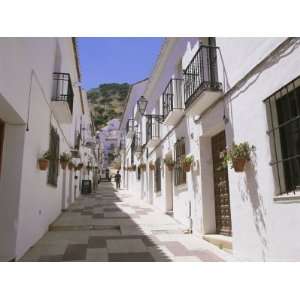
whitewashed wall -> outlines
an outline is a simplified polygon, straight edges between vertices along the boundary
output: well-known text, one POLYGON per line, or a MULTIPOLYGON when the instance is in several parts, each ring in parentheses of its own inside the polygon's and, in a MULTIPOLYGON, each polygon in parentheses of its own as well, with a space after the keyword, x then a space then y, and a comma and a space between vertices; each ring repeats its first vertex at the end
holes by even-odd
MULTIPOLYGON (((300 75, 300 50, 299 45, 288 49, 279 56, 274 55, 271 63, 262 65, 258 72, 251 77, 241 89, 242 93, 237 92, 232 96, 233 100, 226 106, 232 111, 229 115, 229 123, 225 126, 229 144, 233 140, 239 142, 247 141, 256 146, 256 154, 251 164, 247 164, 245 172, 240 174, 229 170, 230 193, 233 228, 233 250, 236 257, 245 260, 300 260, 300 241, 296 237, 300 230, 300 210, 299 201, 290 195, 290 201, 274 201, 275 189, 272 169, 269 164, 271 160, 269 138, 266 133, 268 129, 266 117, 266 108, 263 100, 295 78, 300 75)), ((223 55, 231 86, 244 75, 254 66, 275 49, 284 39, 280 38, 267 38, 261 39, 241 38, 239 39, 217 39, 217 43, 220 47, 223 55)))
POLYGON ((1 237, 0 258, 7 259, 18 258, 46 232, 49 224, 55 220, 64 205, 63 201, 73 202, 74 181, 73 175, 68 169, 65 173, 59 169, 58 186, 54 187, 47 184, 47 172, 40 171, 37 166, 37 158, 48 149, 49 141, 50 123, 57 129, 60 137, 60 153, 68 151, 70 146, 74 146, 74 134, 75 126, 78 126, 81 112, 81 106, 78 87, 74 86, 73 123, 64 125, 58 123, 49 108, 52 94, 53 75, 54 71, 70 73, 72 83, 78 82, 78 78, 71 38, 0 38, 0 92, 1 96, 0 107, 0 118, 7 122, 15 125, 7 125, 5 130, 4 161, 0 183, 0 200, 1 205, 0 230, 5 232, 1 237), (2 218, 5 210, 13 212, 9 219, 2 218), (29 110, 29 131, 25 131, 25 125, 29 110), (57 57, 61 58, 60 70, 57 70, 57 57), (5 250, 6 241, 13 240, 14 244, 8 242, 9 247, 5 250), (31 88, 31 94, 30 111, 28 94, 31 88), (8 165, 4 165, 11 160, 15 163, 8 165), (14 172, 19 175, 14 178, 14 172), (62 188, 63 180, 66 186, 62 188), (14 150, 10 149, 13 144, 14 150))

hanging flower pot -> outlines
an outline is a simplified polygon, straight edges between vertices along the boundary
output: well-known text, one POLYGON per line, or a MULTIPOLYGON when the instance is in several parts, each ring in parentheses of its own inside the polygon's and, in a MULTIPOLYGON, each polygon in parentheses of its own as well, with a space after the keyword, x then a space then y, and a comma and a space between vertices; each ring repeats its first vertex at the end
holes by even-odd
POLYGON ((63 152, 60 156, 60 164, 62 169, 65 170, 69 161, 70 161, 71 157, 70 155, 65 152, 63 152))
POLYGON ((164 159, 164 162, 167 167, 169 171, 172 171, 175 165, 175 163, 171 157, 168 157, 164 159))
POLYGON ((147 164, 141 163, 139 167, 140 167, 141 171, 145 171, 146 169, 146 165, 147 164))
POLYGON ((245 168, 246 161, 250 161, 251 152, 255 152, 255 146, 250 146, 248 142, 242 142, 244 143, 236 144, 234 142, 230 148, 226 149, 220 153, 220 158, 223 160, 222 164, 225 169, 230 163, 230 167, 234 169, 236 173, 237 172, 243 172, 245 168))
POLYGON ((61 168, 64 170, 66 169, 68 162, 64 161, 60 161, 61 168))
POLYGON ((68 165, 68 169, 71 170, 74 168, 74 164, 71 162, 69 162, 68 165))
POLYGON ((76 168, 77 170, 81 170, 83 168, 84 164, 83 163, 79 163, 76 168))
POLYGON ((44 153, 42 157, 38 159, 38 163, 39 167, 40 170, 44 171, 48 169, 49 161, 52 157, 50 152, 48 151, 44 153))
POLYGON ((155 166, 152 161, 151 163, 150 161, 149 165, 149 169, 152 171, 156 170, 155 169, 155 166))
POLYGON ((181 161, 181 166, 184 172, 190 172, 191 170, 191 166, 194 159, 193 155, 190 155, 183 157, 181 161))
POLYGON ((246 161, 246 159, 242 158, 237 159, 233 160, 232 165, 233 163, 233 167, 235 171, 236 172, 243 172, 245 167, 246 161))
POLYGON ((43 171, 47 170, 48 169, 49 161, 47 159, 41 158, 39 160, 38 158, 39 169, 43 171))

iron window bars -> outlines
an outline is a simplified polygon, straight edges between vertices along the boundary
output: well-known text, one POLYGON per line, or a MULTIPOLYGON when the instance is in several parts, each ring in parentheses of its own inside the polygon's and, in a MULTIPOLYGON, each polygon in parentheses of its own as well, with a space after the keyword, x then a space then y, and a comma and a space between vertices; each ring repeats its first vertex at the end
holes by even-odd
POLYGON ((216 91, 222 91, 222 83, 218 82, 217 59, 217 51, 218 47, 212 46, 206 46, 202 45, 196 53, 187 67, 184 71, 184 92, 185 106, 188 107, 204 90, 208 89, 216 91))
POLYGON ((155 162, 155 190, 156 192, 160 192, 161 190, 161 159, 159 158, 157 158, 155 162))
POLYGON ((163 118, 166 119, 166 118, 170 112, 176 109, 183 109, 182 97, 182 93, 181 91, 183 79, 171 79, 165 89, 162 95, 163 105, 163 118))
POLYGON ((152 139, 158 139, 160 136, 160 124, 162 121, 163 117, 159 115, 146 115, 147 120, 146 121, 146 144, 152 139))
POLYGON ((60 73, 54 72, 53 75, 54 84, 53 87, 53 94, 52 101, 66 101, 68 104, 71 114, 73 113, 73 101, 74 95, 71 81, 70 74, 68 73, 60 73))
POLYGON ((185 156, 185 142, 183 136, 180 140, 179 138, 175 144, 175 151, 174 155, 175 159, 174 174, 174 181, 175 186, 176 186, 187 183, 186 182, 186 172, 183 170, 181 162, 183 156, 185 156))
POLYGON ((47 179, 47 183, 54 186, 57 186, 57 182, 59 166, 59 143, 60 141, 59 136, 56 130, 51 126, 50 131, 50 141, 49 150, 51 154, 51 158, 49 162, 48 175, 47 179))
POLYGON ((277 184, 277 193, 281 194, 283 193, 294 192, 300 188, 300 76, 295 79, 274 93, 264 101, 266 105, 269 130, 267 132, 270 138, 272 160, 270 164, 273 168, 273 170, 277 184))

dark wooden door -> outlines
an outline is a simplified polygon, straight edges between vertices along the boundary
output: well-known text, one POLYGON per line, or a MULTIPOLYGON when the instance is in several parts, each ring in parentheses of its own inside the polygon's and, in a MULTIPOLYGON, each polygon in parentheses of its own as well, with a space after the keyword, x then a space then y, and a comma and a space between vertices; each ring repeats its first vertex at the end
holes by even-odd
POLYGON ((216 226, 216 233, 226 235, 231 235, 231 214, 230 207, 229 190, 228 173, 227 168, 222 167, 222 159, 220 159, 220 152, 224 150, 226 146, 226 140, 225 131, 223 131, 213 137, 212 138, 212 148, 213 164, 214 184, 215 204, 216 226))
POLYGON ((1 118, 0 121, 0 177, 1 175, 2 160, 3 152, 4 136, 4 122, 1 121, 1 118))

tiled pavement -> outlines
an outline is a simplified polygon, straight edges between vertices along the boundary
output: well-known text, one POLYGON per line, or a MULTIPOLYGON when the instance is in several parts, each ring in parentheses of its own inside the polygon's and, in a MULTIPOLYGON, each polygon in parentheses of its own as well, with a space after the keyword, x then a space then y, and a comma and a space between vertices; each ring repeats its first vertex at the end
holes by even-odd
POLYGON ((98 192, 80 199, 73 203, 67 211, 61 214, 59 218, 51 225, 48 232, 22 257, 20 261, 109 261, 117 262, 124 261, 131 262, 140 261, 144 262, 161 261, 197 261, 214 262, 231 260, 231 256, 200 238, 190 234, 184 234, 184 227, 176 222, 173 218, 155 210, 149 205, 131 195, 126 191, 115 191, 111 183, 101 183, 98 192))

